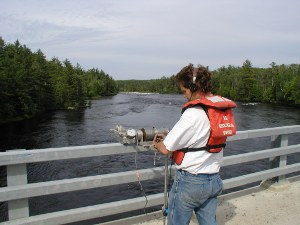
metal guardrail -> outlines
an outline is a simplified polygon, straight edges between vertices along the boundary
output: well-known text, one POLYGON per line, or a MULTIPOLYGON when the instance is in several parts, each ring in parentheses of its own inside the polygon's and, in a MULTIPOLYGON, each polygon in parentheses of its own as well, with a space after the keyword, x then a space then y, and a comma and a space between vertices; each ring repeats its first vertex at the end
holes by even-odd
MULTIPOLYGON (((118 214, 144 208, 145 204, 145 198, 141 197, 91 206, 61 211, 34 216, 29 216, 29 208, 28 199, 34 197, 62 193, 121 184, 136 182, 136 171, 130 171, 77 178, 27 184, 27 177, 26 164, 47 161, 71 159, 128 153, 148 150, 131 146, 127 146, 117 143, 112 144, 106 144, 83 146, 29 150, 16 150, 0 153, 0 166, 7 166, 7 187, 0 188, 0 202, 8 202, 9 217, 9 221, 0 223, 0 225, 7 225, 28 224, 32 225, 49 224, 63 224, 118 214)), ((300 171, 300 162, 295 164, 287 165, 287 155, 300 152, 300 144, 288 146, 288 135, 294 133, 300 133, 300 125, 291 126, 252 130, 237 132, 237 135, 229 138, 228 141, 235 141, 252 138, 266 137, 271 136, 272 149, 263 150, 224 157, 224 166, 238 164, 263 159, 269 158, 271 167, 270 169, 224 180, 224 189, 228 189, 276 177, 278 182, 282 182, 287 174, 300 171)), ((139 176, 141 181, 159 178, 164 175, 164 167, 156 167, 147 169, 139 170, 139 176)), ((148 200, 147 207, 157 206, 162 205, 164 197, 163 193, 146 196, 148 200)))

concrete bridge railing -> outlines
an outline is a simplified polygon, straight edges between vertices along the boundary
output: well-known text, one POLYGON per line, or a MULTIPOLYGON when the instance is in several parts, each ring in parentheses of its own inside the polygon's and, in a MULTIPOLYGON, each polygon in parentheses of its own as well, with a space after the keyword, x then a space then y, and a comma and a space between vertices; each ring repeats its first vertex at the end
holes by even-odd
MULTIPOLYGON (((23 224, 39 225, 42 224, 64 224, 128 212, 144 208, 145 204, 145 198, 141 197, 85 207, 78 208, 33 216, 29 216, 29 208, 28 199, 34 197, 102 187, 128 183, 137 181, 136 175, 136 171, 130 171, 100 175, 36 183, 27 183, 27 168, 26 164, 49 161, 101 156, 127 153, 147 150, 130 146, 125 146, 118 143, 111 144, 106 144, 83 146, 56 148, 29 150, 12 150, 0 153, 0 166, 7 166, 7 187, 0 187, 0 202, 8 202, 8 209, 9 221, 0 223, 0 225, 23 224)), ((244 163, 262 159, 270 159, 270 168, 266 170, 236 177, 224 180, 224 189, 228 189, 241 186, 255 182, 271 179, 277 182, 281 182, 285 180, 285 175, 300 171, 300 162, 289 165, 287 165, 287 155, 300 152, 300 144, 292 145, 288 146, 288 134, 300 133, 300 125, 291 126, 252 130, 238 132, 236 136, 230 137, 228 141, 235 141, 254 138, 266 137, 270 137, 271 147, 270 149, 263 150, 224 157, 224 166, 244 163)), ((158 178, 164 176, 164 167, 156 167, 147 169, 139 170, 140 181, 148 180, 158 178)), ((164 197, 162 193, 147 196, 147 207, 163 205, 164 197)))

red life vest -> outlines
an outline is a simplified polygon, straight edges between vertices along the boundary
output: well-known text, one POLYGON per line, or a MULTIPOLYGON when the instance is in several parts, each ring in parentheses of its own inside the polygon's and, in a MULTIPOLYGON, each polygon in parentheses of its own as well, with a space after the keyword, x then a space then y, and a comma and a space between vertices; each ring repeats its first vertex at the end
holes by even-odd
POLYGON ((184 148, 173 152, 173 158, 177 165, 181 164, 183 159, 186 152, 192 151, 196 151, 205 150, 211 153, 216 153, 220 152, 225 145, 226 140, 228 136, 236 135, 236 127, 233 114, 231 109, 236 107, 236 104, 232 101, 223 97, 215 95, 215 96, 199 99, 187 102, 182 108, 182 113, 187 109, 191 107, 199 106, 203 107, 209 119, 211 129, 209 138, 206 146, 198 148, 184 148))

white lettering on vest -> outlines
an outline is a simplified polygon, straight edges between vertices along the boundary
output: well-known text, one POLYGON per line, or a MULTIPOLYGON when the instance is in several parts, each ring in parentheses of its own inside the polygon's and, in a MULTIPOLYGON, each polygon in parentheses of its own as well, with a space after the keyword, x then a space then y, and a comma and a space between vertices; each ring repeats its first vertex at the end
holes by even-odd
POLYGON ((233 127, 235 126, 231 123, 222 123, 224 124, 219 124, 219 128, 223 128, 230 127, 228 128, 233 127))
POLYGON ((223 132, 224 137, 225 136, 228 135, 232 135, 232 130, 226 130, 224 131, 223 132))

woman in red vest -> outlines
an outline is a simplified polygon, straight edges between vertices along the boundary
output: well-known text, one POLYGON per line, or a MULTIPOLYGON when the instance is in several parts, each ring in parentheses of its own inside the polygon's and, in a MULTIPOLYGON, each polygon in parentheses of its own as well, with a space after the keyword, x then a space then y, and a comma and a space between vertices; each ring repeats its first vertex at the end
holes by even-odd
MULTIPOLYGON (((213 140, 209 143, 212 132, 212 126, 208 117, 208 110, 212 106, 206 106, 206 100, 213 103, 220 101, 229 103, 227 108, 236 107, 233 102, 220 96, 215 96, 212 94, 211 73, 208 68, 200 65, 196 68, 191 64, 182 69, 176 76, 178 82, 184 96, 189 102, 183 106, 183 112, 180 119, 165 138, 161 135, 156 136, 154 143, 155 148, 163 154, 172 154, 176 163, 177 175, 169 194, 168 205, 168 225, 188 225, 194 211, 198 220, 201 225, 217 225, 216 216, 217 200, 217 196, 221 194, 223 188, 223 184, 219 174, 220 167, 222 162, 223 154, 222 147, 224 147, 226 138, 220 144, 213 140)), ((228 123, 225 121, 216 123, 224 123, 226 127, 235 126, 234 121, 228 123)))

